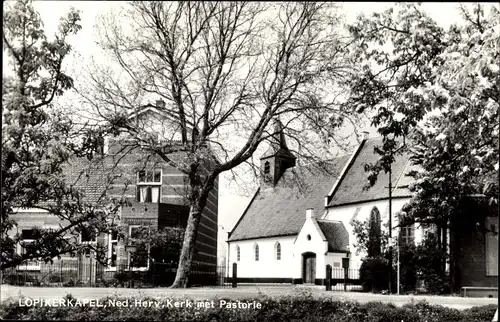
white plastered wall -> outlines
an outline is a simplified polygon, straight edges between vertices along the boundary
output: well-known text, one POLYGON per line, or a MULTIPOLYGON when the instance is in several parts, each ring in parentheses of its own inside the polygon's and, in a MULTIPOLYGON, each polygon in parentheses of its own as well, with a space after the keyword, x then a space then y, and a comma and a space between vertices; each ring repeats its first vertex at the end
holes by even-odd
MULTIPOLYGON (((345 205, 331 208, 328 208, 322 219, 342 221, 349 234, 349 242, 351 254, 350 257, 350 268, 359 268, 361 264, 361 259, 367 254, 361 253, 359 255, 353 245, 356 243, 356 238, 353 232, 353 227, 351 223, 352 218, 358 207, 360 208, 356 218, 359 221, 364 221, 368 219, 373 208, 377 207, 381 215, 382 229, 387 229, 384 224, 388 224, 389 218, 388 208, 389 204, 388 199, 382 199, 384 200, 371 201, 349 205, 345 205)), ((408 202, 409 198, 394 198, 392 201, 392 236, 397 237, 399 233, 399 229, 395 228, 398 224, 398 219, 396 215, 407 202, 408 202)), ((417 225, 415 228, 415 241, 418 245, 422 240, 424 235, 424 230, 417 225)))
POLYGON ((239 278, 292 278, 292 273, 293 253, 292 249, 295 236, 289 236, 285 237, 276 237, 252 239, 250 240, 234 241, 229 243, 229 276, 232 276, 232 267, 233 263, 237 263, 237 274, 239 278), (276 245, 278 241, 281 246, 281 259, 277 261, 276 254, 276 245), (255 247, 256 243, 259 247, 259 261, 255 260, 255 247), (237 246, 240 246, 240 260, 237 262, 237 246))

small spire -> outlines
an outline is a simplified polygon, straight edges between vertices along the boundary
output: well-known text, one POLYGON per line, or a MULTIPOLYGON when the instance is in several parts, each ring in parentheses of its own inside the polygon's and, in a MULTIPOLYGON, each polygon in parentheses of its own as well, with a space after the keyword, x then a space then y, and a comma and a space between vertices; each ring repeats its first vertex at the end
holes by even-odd
POLYGON ((288 157, 295 159, 295 157, 288 149, 283 129, 283 125, 279 119, 280 118, 274 118, 274 130, 270 139, 270 146, 268 150, 262 155, 261 159, 277 155, 288 157))

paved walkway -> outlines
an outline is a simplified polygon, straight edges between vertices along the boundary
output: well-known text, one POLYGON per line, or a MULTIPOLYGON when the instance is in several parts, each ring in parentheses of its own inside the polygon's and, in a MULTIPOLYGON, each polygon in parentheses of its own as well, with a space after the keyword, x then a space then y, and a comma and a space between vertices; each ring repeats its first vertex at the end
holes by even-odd
POLYGON ((431 304, 443 305, 451 308, 462 309, 478 306, 498 303, 498 298, 466 298, 455 296, 393 295, 388 295, 354 292, 324 291, 324 287, 284 286, 240 286, 236 289, 228 288, 203 288, 181 289, 156 288, 144 289, 117 288, 55 287, 27 287, 6 285, 2 284, 0 288, 0 301, 22 296, 33 299, 59 299, 69 294, 78 299, 98 299, 106 296, 143 297, 151 297, 168 299, 181 298, 187 298, 194 301, 227 298, 225 299, 239 300, 264 296, 300 295, 310 291, 314 297, 321 298, 327 297, 357 301, 363 303, 375 301, 394 304, 398 306, 413 302, 424 300, 431 304))

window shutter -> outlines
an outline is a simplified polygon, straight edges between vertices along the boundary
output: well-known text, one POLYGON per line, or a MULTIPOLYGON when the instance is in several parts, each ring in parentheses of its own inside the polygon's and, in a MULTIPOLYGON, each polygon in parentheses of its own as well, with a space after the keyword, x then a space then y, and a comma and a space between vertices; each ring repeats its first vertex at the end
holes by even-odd
POLYGON ((136 201, 138 202, 142 201, 140 199, 140 187, 138 186, 136 186, 136 201))

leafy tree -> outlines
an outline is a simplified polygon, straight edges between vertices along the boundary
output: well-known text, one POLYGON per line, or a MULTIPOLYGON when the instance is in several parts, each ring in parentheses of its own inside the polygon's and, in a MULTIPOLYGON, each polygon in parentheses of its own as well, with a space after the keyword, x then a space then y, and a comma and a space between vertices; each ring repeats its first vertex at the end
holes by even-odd
POLYGON ((339 138, 335 131, 344 123, 352 119, 340 108, 335 99, 341 92, 334 85, 351 69, 341 54, 346 46, 336 31, 338 19, 334 5, 325 3, 171 2, 134 2, 120 14, 103 18, 101 44, 109 65, 104 67, 95 64, 88 74, 90 89, 81 93, 98 114, 119 130, 136 139, 132 144, 158 156, 187 176, 189 185, 186 199, 191 207, 174 287, 186 287, 201 215, 218 176, 239 166, 254 165, 253 156, 262 142, 270 140, 279 133, 274 129, 283 130, 292 143, 295 155, 310 159, 321 154, 313 151, 310 142, 324 139, 331 142, 339 138), (155 127, 137 126, 137 121, 127 117, 133 113, 146 107, 171 120, 155 127), (148 103, 159 98, 165 99, 166 105, 148 103), (275 127, 272 123, 278 117, 284 126, 275 127), (336 124, 333 130, 326 125, 336 124))
POLYGON ((151 227, 142 227, 135 232, 135 236, 130 236, 133 240, 133 244, 137 246, 138 251, 134 255, 142 261, 146 260, 159 263, 178 263, 183 239, 184 229, 177 227, 166 227, 160 230, 149 229, 151 227))
POLYGON ((356 239, 356 243, 353 245, 356 250, 356 253, 359 254, 362 252, 367 254, 368 257, 374 257, 379 256, 382 254, 386 254, 388 250, 388 245, 389 237, 387 229, 387 223, 384 224, 385 229, 383 230, 377 229, 381 226, 372 218, 368 220, 364 221, 354 220, 353 225, 353 233, 356 239))
MULTIPOLYGON (((2 249, 1 254, 1 266, 2 270, 19 264, 28 260, 42 260, 49 261, 62 254, 78 254, 91 246, 78 244, 79 233, 87 229, 103 230, 107 229, 106 218, 114 213, 117 207, 103 199, 100 204, 91 204, 85 201, 82 191, 78 188, 82 182, 74 178, 75 182, 67 183, 62 170, 73 156, 82 157, 92 152, 92 138, 86 135, 83 128, 76 129, 74 125, 63 113, 58 111, 55 105, 56 98, 73 87, 73 79, 62 70, 63 60, 71 53, 71 47, 67 42, 67 38, 81 30, 79 13, 73 10, 65 17, 61 18, 58 31, 53 40, 49 40, 45 35, 40 17, 34 9, 30 1, 12 1, 5 3, 3 37, 4 51, 13 70, 4 74, 2 90, 2 144, 1 148, 2 176, 2 210, 0 232, 2 249), (59 228, 51 229, 35 227, 32 238, 36 240, 29 244, 23 244, 21 234, 11 234, 16 225, 14 218, 17 209, 34 207, 43 208, 60 219, 59 228), (25 249, 24 254, 17 254, 14 249, 19 242, 25 249)), ((95 249, 100 256, 104 253, 102 249, 95 249)))
MULTIPOLYGON (((369 184, 373 184, 380 171, 388 172, 397 153, 409 152, 413 163, 419 167, 410 174, 416 179, 410 188, 413 192, 412 200, 405 209, 417 222, 437 226, 438 248, 447 249, 447 231, 453 215, 457 213, 465 197, 474 194, 485 194, 493 202, 497 202, 498 186, 499 98, 499 27, 500 15, 497 7, 491 6, 490 15, 486 17, 483 4, 474 5, 472 10, 462 6, 463 23, 444 30, 422 10, 418 4, 400 4, 395 11, 393 7, 381 13, 375 13, 370 17, 361 16, 349 29, 355 41, 351 53, 358 70, 349 81, 351 89, 347 101, 357 112, 369 112, 372 116, 372 123, 383 137, 383 145, 375 149, 381 156, 378 162, 367 167, 369 184)), ((445 266, 442 260, 442 272, 445 266)))

